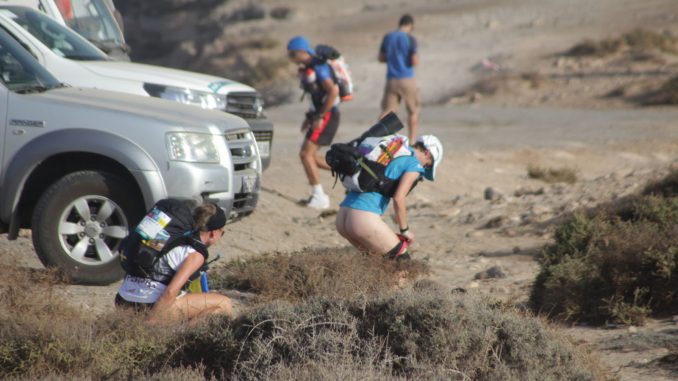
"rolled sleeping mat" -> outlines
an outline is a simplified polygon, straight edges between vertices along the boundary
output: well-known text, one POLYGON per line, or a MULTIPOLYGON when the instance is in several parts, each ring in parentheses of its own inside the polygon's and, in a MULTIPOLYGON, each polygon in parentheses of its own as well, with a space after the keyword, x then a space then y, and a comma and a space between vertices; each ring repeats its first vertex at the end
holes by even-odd
POLYGON ((395 134, 403 128, 403 124, 394 112, 390 112, 379 120, 380 121, 371 127, 357 139, 353 142, 359 142, 369 137, 380 137, 395 134))

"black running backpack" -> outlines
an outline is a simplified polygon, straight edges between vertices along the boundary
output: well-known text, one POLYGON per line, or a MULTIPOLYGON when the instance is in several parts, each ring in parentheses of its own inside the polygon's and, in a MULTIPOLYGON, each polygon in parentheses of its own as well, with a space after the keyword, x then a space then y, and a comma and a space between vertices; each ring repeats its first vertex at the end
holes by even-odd
POLYGON ((163 270, 158 264, 160 258, 171 250, 182 245, 189 245, 196 251, 202 254, 207 261, 208 253, 207 247, 199 240, 199 233, 196 229, 192 213, 192 209, 188 201, 173 199, 164 199, 157 202, 148 213, 129 235, 125 238, 121 244, 120 256, 122 268, 129 274, 136 277, 151 279, 165 284, 169 283, 174 274, 174 271, 163 270))
POLYGON ((386 166, 390 160, 380 163, 376 161, 367 159, 359 149, 360 143, 373 138, 386 138, 403 128, 402 124, 395 114, 391 112, 358 138, 348 143, 338 143, 332 144, 325 157, 327 163, 330 167, 333 175, 337 180, 341 179, 348 191, 369 192, 377 192, 391 198, 399 185, 399 180, 393 180, 384 175, 386 166))

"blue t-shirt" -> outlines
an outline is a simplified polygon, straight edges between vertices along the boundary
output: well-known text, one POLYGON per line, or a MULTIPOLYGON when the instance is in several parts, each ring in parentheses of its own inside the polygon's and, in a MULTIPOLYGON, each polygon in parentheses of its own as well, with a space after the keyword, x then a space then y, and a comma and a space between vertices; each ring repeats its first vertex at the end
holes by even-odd
POLYGON ((412 64, 411 58, 413 54, 417 53, 417 44, 415 38, 409 34, 400 30, 396 30, 384 36, 379 52, 385 55, 387 67, 387 78, 391 79, 410 78, 414 77, 414 68, 412 64))
MULTIPOLYGON (((335 81, 332 71, 329 65, 323 61, 314 58, 311 65, 315 73, 316 78, 315 82, 310 89, 311 100, 315 110, 319 110, 323 107, 327 94, 326 90, 321 83, 328 79, 335 81)), ((338 96, 335 102, 335 108, 338 102, 338 96)))
MULTIPOLYGON (((349 192, 340 206, 345 207, 372 212, 380 215, 384 214, 391 199, 377 192, 349 192)), ((426 171, 414 155, 412 156, 404 156, 394 159, 386 168, 384 173, 386 177, 394 180, 399 179, 407 172, 414 172, 422 174, 426 171)))

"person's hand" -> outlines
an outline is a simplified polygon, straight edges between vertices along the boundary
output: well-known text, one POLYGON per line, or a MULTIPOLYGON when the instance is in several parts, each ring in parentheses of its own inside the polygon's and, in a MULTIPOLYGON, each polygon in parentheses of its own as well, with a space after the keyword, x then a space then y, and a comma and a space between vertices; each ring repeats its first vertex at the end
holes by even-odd
POLYGON ((322 123, 322 119, 320 118, 315 118, 312 123, 312 127, 310 127, 314 130, 318 130, 317 129, 321 128, 322 123))
POLYGON ((312 123, 309 119, 305 119, 301 126, 301 131, 304 135, 308 130, 310 128, 311 128, 312 123))
POLYGON ((414 234, 409 230, 408 230, 403 233, 398 234, 401 239, 405 240, 408 244, 412 244, 414 241, 414 234))

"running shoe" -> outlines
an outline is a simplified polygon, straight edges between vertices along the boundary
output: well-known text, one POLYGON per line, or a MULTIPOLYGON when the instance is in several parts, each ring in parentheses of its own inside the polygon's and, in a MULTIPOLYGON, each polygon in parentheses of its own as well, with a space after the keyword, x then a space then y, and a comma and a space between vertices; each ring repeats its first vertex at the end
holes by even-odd
POLYGON ((308 207, 320 210, 327 209, 330 207, 330 203, 329 196, 325 194, 315 194, 310 197, 310 198, 307 205, 308 207))

